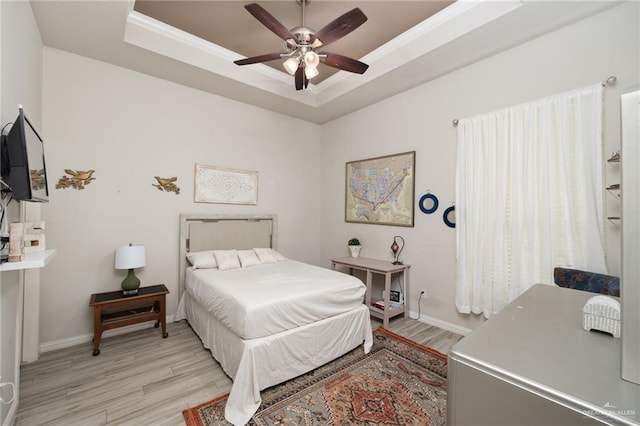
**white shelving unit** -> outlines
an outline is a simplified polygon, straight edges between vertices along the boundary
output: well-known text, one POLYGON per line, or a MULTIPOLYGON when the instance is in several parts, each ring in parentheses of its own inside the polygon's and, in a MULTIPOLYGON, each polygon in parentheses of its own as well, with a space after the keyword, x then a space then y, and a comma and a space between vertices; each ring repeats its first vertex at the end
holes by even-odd
POLYGON ((54 257, 56 253, 56 249, 51 249, 40 252, 25 254, 24 256, 24 260, 19 262, 5 262, 0 265, 0 272, 16 270, 30 269, 35 268, 41 268, 48 264, 50 260, 54 257))

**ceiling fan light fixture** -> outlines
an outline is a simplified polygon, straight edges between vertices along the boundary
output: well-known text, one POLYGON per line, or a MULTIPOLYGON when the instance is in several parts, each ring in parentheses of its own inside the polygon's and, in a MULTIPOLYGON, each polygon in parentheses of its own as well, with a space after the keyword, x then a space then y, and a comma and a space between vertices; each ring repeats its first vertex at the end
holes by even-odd
POLYGON ((318 65, 320 61, 319 55, 313 51, 312 50, 307 52, 304 55, 304 59, 305 67, 316 68, 318 65))
POLYGON ((319 72, 316 67, 311 67, 305 66, 305 75, 308 80, 309 80, 315 77, 319 74, 319 72))
POLYGON ((290 75, 294 75, 299 66, 300 61, 298 57, 292 57, 288 59, 282 64, 285 69, 290 75))
POLYGON ((302 5, 302 25, 290 30, 256 2, 244 6, 247 11, 273 33, 283 40, 285 53, 274 53, 256 56, 234 61, 237 65, 247 65, 271 61, 280 58, 287 58, 283 64, 286 71, 291 75, 295 76, 295 90, 302 90, 308 87, 309 81, 320 73, 317 68, 321 61, 328 66, 349 72, 361 74, 367 70, 368 65, 359 61, 346 56, 325 52, 319 54, 313 51, 321 46, 325 46, 338 40, 350 33, 367 21, 366 15, 357 7, 345 13, 327 24, 317 32, 305 26, 305 6, 312 0, 296 0, 302 5))

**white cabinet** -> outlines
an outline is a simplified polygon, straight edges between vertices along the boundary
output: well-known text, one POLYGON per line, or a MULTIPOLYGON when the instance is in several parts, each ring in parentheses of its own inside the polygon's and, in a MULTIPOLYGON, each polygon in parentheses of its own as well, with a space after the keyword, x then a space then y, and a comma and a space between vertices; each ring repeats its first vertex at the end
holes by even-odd
POLYGON ((587 300, 596 294, 542 284, 538 283, 455 345, 449 352, 447 423, 452 426, 473 425, 594 425, 599 424, 640 425, 640 386, 621 379, 621 340, 604 333, 584 330, 582 326, 582 309, 587 300))

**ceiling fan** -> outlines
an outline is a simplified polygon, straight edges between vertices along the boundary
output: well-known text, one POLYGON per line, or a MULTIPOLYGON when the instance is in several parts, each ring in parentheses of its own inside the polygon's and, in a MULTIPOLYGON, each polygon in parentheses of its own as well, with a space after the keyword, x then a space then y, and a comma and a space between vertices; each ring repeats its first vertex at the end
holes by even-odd
POLYGON ((246 65, 270 61, 282 58, 287 58, 283 64, 286 71, 290 74, 295 76, 295 87, 297 91, 308 87, 309 81, 319 74, 317 68, 320 62, 332 67, 354 73, 362 74, 367 70, 368 65, 357 60, 338 54, 326 52, 315 52, 318 48, 325 46, 345 36, 366 22, 367 18, 359 8, 355 8, 337 18, 316 32, 305 26, 305 6, 311 0, 296 0, 302 7, 302 25, 289 30, 268 12, 256 3, 245 5, 246 10, 272 32, 285 41, 285 53, 271 53, 234 61, 238 65, 246 65))

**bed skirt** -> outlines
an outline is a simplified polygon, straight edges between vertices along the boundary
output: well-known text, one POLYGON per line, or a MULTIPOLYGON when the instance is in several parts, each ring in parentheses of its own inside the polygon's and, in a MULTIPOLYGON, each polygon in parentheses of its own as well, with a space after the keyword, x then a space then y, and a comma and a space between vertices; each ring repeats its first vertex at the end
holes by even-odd
POLYGON ((260 391, 305 373, 337 358, 364 343, 364 351, 368 354, 373 344, 369 309, 364 304, 351 311, 273 335, 249 340, 244 340, 225 327, 199 304, 188 292, 184 292, 175 315, 175 321, 187 319, 190 325, 225 371, 234 380, 225 409, 225 419, 235 425, 245 425, 258 408, 261 402, 260 391))

